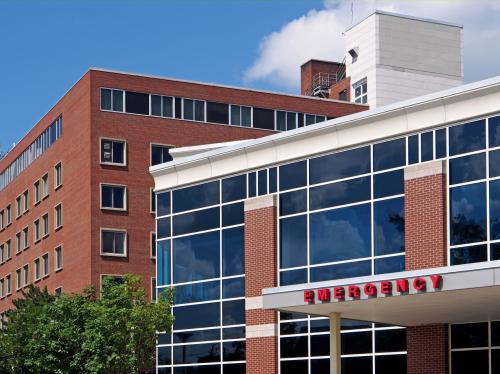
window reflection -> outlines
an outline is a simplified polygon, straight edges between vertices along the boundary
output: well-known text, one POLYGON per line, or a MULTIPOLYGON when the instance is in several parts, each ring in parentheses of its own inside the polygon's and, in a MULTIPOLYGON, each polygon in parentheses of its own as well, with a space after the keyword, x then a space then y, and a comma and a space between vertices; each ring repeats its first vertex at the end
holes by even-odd
POLYGON ((280 267, 282 268, 302 266, 307 264, 307 216, 305 215, 298 216, 280 220, 280 267))
POLYGON ((457 126, 449 127, 449 148, 450 156, 473 151, 484 149, 485 145, 485 120, 480 120, 457 126))
POLYGON ((244 227, 237 227, 234 228, 223 230, 222 235, 222 256, 223 276, 228 276, 242 274, 244 273, 244 227))
POLYGON ((403 166, 406 164, 406 138, 402 138, 373 145, 373 170, 376 171, 403 166))
POLYGON ((485 183, 478 183, 474 184, 450 188, 450 239, 451 245, 470 243, 486 240, 486 189, 485 183))
POLYGON ((475 154, 451 159, 449 162, 450 170, 450 184, 454 184, 466 182, 480 179, 484 179, 486 176, 486 160, 485 153, 475 154))
POLYGON ((405 222, 404 217, 404 198, 397 198, 395 199, 385 200, 374 203, 374 236, 375 254, 378 255, 392 254, 393 253, 404 252, 405 248, 404 237, 404 226, 405 222))
POLYGON ((311 275, 311 282, 315 282, 319 281, 340 279, 370 275, 372 271, 371 267, 371 263, 370 259, 365 261, 353 262, 335 265, 322 266, 318 267, 313 267, 310 269, 311 275))
POLYGON ((371 184, 370 186, 370 177, 363 177, 344 181, 310 188, 310 210, 313 210, 352 203, 371 199, 370 198, 371 184))

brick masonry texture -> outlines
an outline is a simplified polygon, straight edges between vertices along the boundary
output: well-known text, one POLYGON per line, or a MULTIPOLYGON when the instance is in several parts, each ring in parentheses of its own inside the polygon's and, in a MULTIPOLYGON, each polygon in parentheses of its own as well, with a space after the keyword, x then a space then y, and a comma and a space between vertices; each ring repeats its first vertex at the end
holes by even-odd
MULTIPOLYGON (((442 173, 408 180, 405 181, 404 189, 405 195, 405 235, 406 257, 406 270, 413 270, 445 266, 447 262, 446 229, 446 175, 442 173)), ((407 374, 448 374, 448 325, 428 325, 407 328, 407 374)))
POLYGON ((448 374, 448 329, 447 325, 427 325, 407 328, 407 374, 448 374))
POLYGON ((269 349, 272 347, 276 347, 277 341, 277 337, 265 337, 263 338, 247 339, 246 344, 246 374, 276 374, 278 371, 278 356, 277 349, 269 349))

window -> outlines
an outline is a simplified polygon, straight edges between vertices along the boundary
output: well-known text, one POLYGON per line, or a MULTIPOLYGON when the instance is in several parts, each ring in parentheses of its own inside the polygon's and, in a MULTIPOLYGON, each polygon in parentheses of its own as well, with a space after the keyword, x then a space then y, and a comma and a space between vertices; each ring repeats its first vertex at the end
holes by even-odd
POLYGON ((229 105, 227 104, 211 102, 207 102, 207 122, 222 124, 229 124, 229 105))
POLYGON ((153 188, 150 188, 150 213, 155 214, 156 212, 156 195, 153 188))
POLYGON ((63 250, 62 246, 59 246, 55 248, 54 252, 55 258, 54 265, 55 271, 58 271, 62 269, 63 265, 63 250))
POLYGON ((0 212, 0 230, 1 230, 5 229, 6 225, 5 216, 5 211, 3 208, 0 212))
POLYGON ((45 277, 49 275, 49 254, 47 253, 42 256, 42 267, 43 277, 45 277))
POLYGON ((36 219, 34 222, 34 241, 35 243, 41 240, 41 232, 40 219, 36 219))
POLYGON ((253 127, 262 129, 273 130, 275 129, 274 118, 274 110, 268 109, 259 108, 253 107, 253 127))
POLYGON ((125 91, 125 111, 128 113, 136 114, 149 115, 149 95, 144 93, 125 91))
POLYGON ((204 101, 189 99, 183 99, 183 118, 187 120, 205 121, 205 103, 204 101))
POLYGON ((17 269, 16 272, 16 290, 20 290, 22 287, 22 282, 21 269, 17 269))
POLYGON ((252 127, 252 108, 247 106, 231 105, 231 125, 241 126, 246 127, 252 127))
POLYGON ((1 279, 0 282, 0 298, 4 298, 5 297, 4 284, 4 279, 1 279))
POLYGON ((34 184, 34 204, 36 205, 40 202, 41 198, 41 193, 40 182, 38 179, 34 184))
POLYGON ((101 110, 110 110, 119 112, 123 112, 123 90, 114 90, 105 88, 101 88, 101 110))
POLYGON ((10 274, 6 276, 5 281, 5 287, 6 295, 8 295, 12 293, 12 285, 11 280, 11 276, 10 274))
POLYGON ((27 263, 23 268, 23 275, 22 277, 23 287, 25 287, 30 284, 29 279, 29 266, 27 263))
POLYGON ((54 291, 55 296, 59 297, 60 296, 62 295, 63 289, 62 287, 57 287, 54 291))
POLYGON ((153 302, 156 301, 156 279, 157 278, 153 277, 151 279, 151 299, 153 302))
POLYGON ((151 235, 150 250, 151 258, 154 259, 156 258, 156 233, 152 232, 151 235))
POLYGON ((3 264, 5 261, 5 243, 1 244, 0 245, 0 264, 3 264))
POLYGON ((63 223, 62 208, 62 204, 58 204, 55 208, 54 220, 55 230, 56 230, 62 227, 63 223))
POLYGON ((6 241, 5 246, 5 260, 9 260, 10 259, 12 255, 11 246, 11 241, 10 239, 6 241))
POLYGON ((127 256, 126 239, 126 230, 101 229, 101 255, 120 256, 127 256))
POLYGON ((23 194, 22 198, 23 202, 23 214, 27 212, 29 209, 29 192, 27 189, 23 194))
POLYGON ((122 140, 106 139, 101 139, 100 163, 105 164, 109 164, 125 166, 126 164, 126 142, 122 140))
POLYGON ((101 184, 101 209, 126 210, 126 188, 125 186, 101 184))
POLYGON ((59 188, 62 184, 63 183, 62 172, 62 163, 60 162, 54 166, 54 187, 55 189, 59 188))
POLYGON ((16 209, 16 219, 18 219, 22 214, 22 207, 21 196, 18 196, 16 199, 15 207, 16 209))
POLYGON ((42 195, 42 199, 45 199, 49 194, 49 179, 48 174, 45 174, 41 179, 42 195))
POLYGON ((42 227, 43 237, 45 237, 49 235, 49 217, 48 213, 47 213, 42 216, 42 227))
POLYGON ((41 269, 40 258, 38 258, 34 260, 34 280, 37 281, 41 279, 41 269))
POLYGON ((293 129, 297 128, 297 113, 294 112, 276 111, 277 129, 277 130, 282 131, 290 130, 293 129))
POLYGON ((21 232, 17 232, 19 233, 16 233, 16 254, 19 254, 22 250, 21 232))
POLYGON ((367 81, 368 80, 364 79, 363 80, 358 82, 353 85, 354 97, 354 102, 364 104, 368 103, 367 102, 367 81))
POLYGON ((23 249, 27 249, 29 246, 29 229, 30 228, 26 227, 23 229, 22 236, 23 238, 22 243, 23 249))
POLYGON ((109 280, 113 283, 119 285, 124 283, 124 276, 120 275, 101 274, 101 286, 104 281, 105 280, 109 280))
POLYGON ((169 118, 173 118, 173 99, 172 97, 156 95, 151 95, 151 115, 156 116, 160 116, 169 118))
POLYGON ((6 226, 9 226, 11 224, 12 220, 12 212, 11 207, 9 204, 6 208, 6 226))
POLYGON ((348 99, 347 90, 345 89, 339 93, 338 99, 341 101, 348 101, 348 99))
POLYGON ((173 160, 172 156, 170 154, 169 150, 174 147, 170 146, 162 145, 158 145, 152 144, 151 147, 151 164, 152 166, 171 161, 173 160))

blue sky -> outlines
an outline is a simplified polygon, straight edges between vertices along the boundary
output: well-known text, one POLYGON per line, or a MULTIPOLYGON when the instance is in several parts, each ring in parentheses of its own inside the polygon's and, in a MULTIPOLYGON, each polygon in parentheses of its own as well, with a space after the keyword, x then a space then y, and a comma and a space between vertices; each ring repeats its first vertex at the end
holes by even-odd
POLYGON ((0 99, 2 114, 0 121, 0 144, 6 149, 19 140, 79 78, 90 66, 234 85, 242 85, 268 89, 273 87, 265 82, 250 83, 243 80, 244 73, 256 57, 260 40, 266 35, 315 7, 322 8, 322 1, 262 1, 115 1, 0 1, 0 99))

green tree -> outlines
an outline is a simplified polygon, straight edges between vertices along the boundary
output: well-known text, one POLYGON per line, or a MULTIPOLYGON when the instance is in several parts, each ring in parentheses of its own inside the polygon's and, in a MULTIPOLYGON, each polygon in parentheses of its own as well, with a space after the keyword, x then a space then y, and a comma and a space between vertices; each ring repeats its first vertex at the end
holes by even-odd
POLYGON ((148 373, 155 367, 155 348, 158 331, 170 331, 173 319, 170 311, 173 297, 172 290, 165 292, 156 304, 149 303, 141 283, 141 278, 134 275, 126 275, 123 284, 118 284, 111 279, 104 279, 100 298, 93 287, 86 288, 82 294, 63 295, 58 297, 32 286, 24 293, 24 298, 14 301, 15 308, 7 313, 8 320, 0 334, 0 373, 107 373, 148 373))

